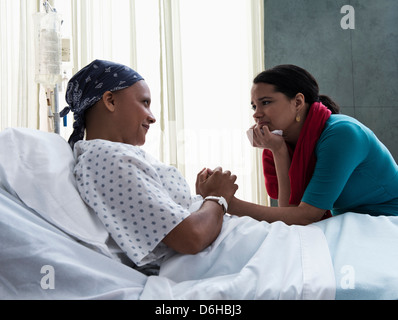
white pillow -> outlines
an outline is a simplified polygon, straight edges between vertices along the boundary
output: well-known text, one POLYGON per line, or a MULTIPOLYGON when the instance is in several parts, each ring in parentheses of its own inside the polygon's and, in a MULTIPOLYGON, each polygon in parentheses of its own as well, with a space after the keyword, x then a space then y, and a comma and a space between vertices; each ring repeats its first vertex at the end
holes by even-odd
POLYGON ((78 193, 74 176, 72 171, 75 163, 72 150, 67 142, 57 134, 22 128, 10 128, 0 132, 0 183, 10 193, 18 196, 25 205, 35 211, 43 218, 71 236, 109 256, 112 256, 106 244, 108 233, 102 223, 87 207, 78 193))

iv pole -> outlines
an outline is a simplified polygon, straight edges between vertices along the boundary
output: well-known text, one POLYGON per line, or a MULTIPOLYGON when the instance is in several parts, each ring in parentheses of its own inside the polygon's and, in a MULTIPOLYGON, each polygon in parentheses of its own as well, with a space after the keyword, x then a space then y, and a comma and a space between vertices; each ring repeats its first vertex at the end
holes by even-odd
POLYGON ((36 20, 37 34, 38 38, 36 42, 36 82, 40 83, 46 86, 47 101, 48 107, 48 117, 52 118, 54 126, 54 132, 60 135, 59 94, 59 84, 61 76, 61 49, 60 26, 63 24, 56 10, 52 7, 48 1, 43 1, 43 5, 45 9, 45 13, 38 13, 36 16, 36 20))

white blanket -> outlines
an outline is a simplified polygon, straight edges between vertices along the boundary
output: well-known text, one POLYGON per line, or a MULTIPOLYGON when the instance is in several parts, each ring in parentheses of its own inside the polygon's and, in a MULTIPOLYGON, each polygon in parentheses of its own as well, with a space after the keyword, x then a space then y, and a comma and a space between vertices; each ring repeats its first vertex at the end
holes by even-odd
POLYGON ((52 300, 65 299, 138 299, 146 282, 147 277, 137 271, 118 262, 81 244, 52 225, 42 217, 26 207, 15 198, 0 187, 0 300, 27 300, 48 299, 52 300))
POLYGON ((377 299, 398 300, 398 216, 373 216, 349 212, 314 224, 321 229, 326 238, 331 256, 336 279, 336 299, 362 299, 377 299))
POLYGON ((160 277, 149 277, 140 299, 320 299, 335 299, 335 279, 327 243, 323 234, 319 228, 310 226, 309 227, 289 226, 279 222, 271 224, 258 222, 250 218, 234 218, 226 216, 224 220, 224 226, 220 235, 213 245, 197 255, 176 255, 167 260, 161 267, 160 277))
POLYGON ((288 226, 279 222, 271 224, 256 221, 249 218, 234 218, 227 216, 220 236, 209 248, 196 255, 173 255, 162 265, 159 276, 149 277, 112 259, 107 247, 107 235, 84 205, 76 190, 71 171, 73 160, 72 154, 66 142, 56 135, 25 129, 9 129, 0 134, 0 299, 334 299, 398 299, 398 217, 372 217, 362 214, 348 213, 306 227, 288 226))
POLYGON ((213 245, 198 255, 174 255, 162 267, 160 276, 148 277, 77 242, 34 212, 26 207, 17 199, 0 188, 0 299, 334 299, 334 275, 327 246, 322 232, 316 227, 289 227, 281 223, 269 224, 257 222, 249 218, 227 218, 221 235, 213 245), (52 279, 54 287, 50 288, 46 285, 52 279), (51 272, 44 268, 49 267, 53 268, 51 272))

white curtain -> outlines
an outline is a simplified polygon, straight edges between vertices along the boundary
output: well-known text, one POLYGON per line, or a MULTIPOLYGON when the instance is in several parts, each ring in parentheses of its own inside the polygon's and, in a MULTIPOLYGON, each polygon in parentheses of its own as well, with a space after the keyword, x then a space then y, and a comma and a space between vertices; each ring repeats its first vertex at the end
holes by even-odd
POLYGON ((1 52, 0 71, 0 130, 10 127, 26 127, 38 129, 39 125, 38 96, 38 85, 34 82, 35 75, 33 14, 38 11, 38 2, 30 0, 0 0, 0 30, 1 34, 0 43, 1 52))
MULTIPOLYGON (((74 73, 95 59, 106 59, 129 65, 143 75, 152 92, 152 109, 158 121, 149 132, 145 149, 161 160, 177 167, 186 177, 193 189, 197 172, 203 168, 221 166, 237 174, 239 187, 238 194, 242 199, 268 205, 262 174, 260 151, 253 149, 248 142, 245 132, 253 123, 250 101, 250 90, 252 78, 264 68, 263 45, 263 0, 51 0, 51 4, 63 16, 62 36, 71 40, 71 62, 63 64, 63 81, 59 92, 60 110, 64 107, 65 84, 74 73)), ((48 126, 45 112, 47 107, 44 93, 34 81, 34 42, 32 15, 40 9, 42 1, 22 0, 1 0, 1 129, 10 126, 34 127, 46 130, 48 126)), ((61 128, 61 135, 66 138, 70 135, 73 119, 70 113, 67 126, 61 128)))
POLYGON ((261 164, 261 154, 251 147, 246 136, 246 130, 254 123, 250 106, 250 90, 253 77, 263 69, 263 1, 229 0, 180 1, 181 50, 182 52, 183 106, 184 113, 180 112, 184 126, 177 139, 177 151, 185 153, 184 163, 186 175, 190 181, 194 181, 197 172, 203 165, 211 167, 221 166, 237 174, 239 187, 238 195, 245 199, 266 204, 267 197, 264 191, 261 164))

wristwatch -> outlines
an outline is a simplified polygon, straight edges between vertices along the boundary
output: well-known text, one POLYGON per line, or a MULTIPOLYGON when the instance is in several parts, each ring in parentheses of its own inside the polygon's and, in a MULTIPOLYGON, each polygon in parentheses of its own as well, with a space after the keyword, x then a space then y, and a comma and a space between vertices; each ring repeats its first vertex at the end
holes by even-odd
POLYGON ((209 196, 205 198, 204 201, 209 200, 217 201, 217 203, 223 207, 224 213, 224 214, 226 213, 228 209, 228 205, 226 199, 224 197, 220 196, 221 197, 215 196, 209 196))

